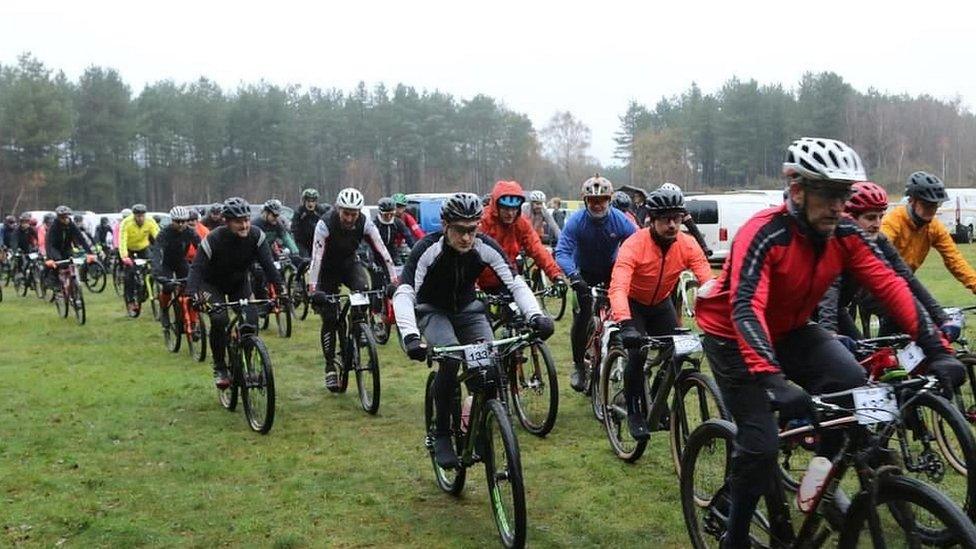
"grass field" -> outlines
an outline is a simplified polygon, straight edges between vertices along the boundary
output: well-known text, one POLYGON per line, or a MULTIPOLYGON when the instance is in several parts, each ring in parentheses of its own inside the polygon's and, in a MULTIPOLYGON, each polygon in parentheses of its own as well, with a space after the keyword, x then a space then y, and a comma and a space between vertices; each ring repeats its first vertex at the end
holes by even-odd
MULTIPOLYGON (((18 298, 6 287, 0 309, 0 491, 3 529, 0 545, 77 546, 382 546, 485 547, 498 543, 486 493, 483 468, 475 468, 460 499, 448 496, 436 488, 423 441, 422 404, 426 366, 407 360, 394 343, 381 349, 383 383, 382 406, 376 418, 363 414, 353 391, 337 396, 323 390, 317 317, 296 324, 296 335, 287 341, 265 333, 275 367, 279 395, 276 423, 267 437, 250 432, 240 411, 231 414, 218 407, 208 365, 191 362, 186 352, 168 354, 157 325, 147 318, 128 319, 110 287, 102 295, 88 295, 88 325, 57 318, 54 307, 33 297, 18 298)), ((525 474, 530 546, 683 547, 687 543, 666 434, 657 432, 640 462, 630 466, 614 457, 585 400, 569 388, 568 320, 562 321, 550 343, 560 371, 560 411, 554 432, 540 440, 517 428, 525 474)), ((944 305, 971 304, 972 296, 945 271, 935 252, 919 274, 944 305)), ((976 263, 976 248, 966 246, 966 257, 976 263)))

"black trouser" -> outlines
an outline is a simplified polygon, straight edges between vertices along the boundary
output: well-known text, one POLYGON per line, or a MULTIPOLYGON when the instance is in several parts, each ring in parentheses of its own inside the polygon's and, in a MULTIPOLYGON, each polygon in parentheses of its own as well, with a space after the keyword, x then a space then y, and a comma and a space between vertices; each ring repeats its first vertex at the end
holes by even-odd
MULTIPOLYGON (((354 254, 337 264, 322 266, 316 291, 332 294, 338 293, 340 282, 353 291, 365 291, 369 289, 369 279, 366 271, 358 261, 354 254)), ((338 303, 327 302, 315 305, 315 310, 322 318, 322 324, 320 334, 321 343, 326 369, 331 368, 333 359, 335 355, 335 339, 334 334, 338 320, 339 310, 338 303)))
MULTIPOLYGON (((131 303, 138 300, 138 296, 133 295, 135 292, 136 278, 138 270, 134 264, 125 268, 124 289, 124 294, 126 303, 131 303)), ((132 250, 128 250, 128 257, 133 260, 137 259, 149 259, 149 247, 139 251, 132 250)))
MULTIPOLYGON (((636 329, 643 335, 665 335, 674 333, 674 329, 678 326, 676 314, 670 299, 666 299, 654 305, 645 305, 630 299, 629 304, 632 320, 636 329)), ((638 398, 643 396, 643 366, 647 357, 647 348, 639 347, 627 350, 628 358, 624 374, 624 386, 626 395, 630 398, 638 398)))
MULTIPOLYGON (((774 490, 779 442, 777 424, 766 392, 748 371, 736 341, 706 334, 703 338, 703 346, 713 374, 721 390, 723 398, 737 426, 736 443, 730 470, 731 508, 727 535, 731 547, 746 547, 750 520, 760 497, 774 490)), ((846 390, 866 384, 865 370, 844 346, 819 325, 810 324, 789 333, 775 344, 775 353, 784 374, 813 395, 846 390)), ((830 457, 838 451, 842 442, 843 432, 824 432, 817 454, 830 457)))
MULTIPOLYGON (((574 314, 570 334, 573 359, 574 363, 578 365, 582 363, 586 348, 587 329, 593 314, 593 298, 591 292, 576 292, 576 296, 579 312, 574 314)), ((587 284, 591 286, 609 282, 607 280, 582 272, 579 274, 587 284)))
MULTIPOLYGON (((210 343, 215 367, 226 367, 225 350, 227 343, 227 337, 226 330, 229 323, 229 313, 226 308, 222 308, 217 311, 209 313, 210 325, 210 343)), ((205 281, 200 284, 199 292, 205 292, 211 295, 210 300, 214 302, 227 302, 250 298, 252 292, 249 281, 245 279, 238 288, 221 288, 205 281)), ((254 307, 249 305, 244 310, 244 324, 255 328, 257 324, 257 315, 254 307)))
MULTIPOLYGON (((493 341, 493 334, 487 318, 485 305, 476 299, 457 312, 453 313, 434 308, 430 306, 420 305, 416 308, 418 326, 429 346, 436 347, 475 343, 479 341, 493 341)), ((434 396, 437 422, 436 429, 439 433, 449 433, 451 429, 451 405, 457 386, 457 372, 461 362, 454 360, 445 360, 440 363, 434 382, 434 396)))
POLYGON ((257 263, 252 264, 250 271, 253 281, 252 286, 255 299, 268 299, 267 278, 262 267, 257 263))

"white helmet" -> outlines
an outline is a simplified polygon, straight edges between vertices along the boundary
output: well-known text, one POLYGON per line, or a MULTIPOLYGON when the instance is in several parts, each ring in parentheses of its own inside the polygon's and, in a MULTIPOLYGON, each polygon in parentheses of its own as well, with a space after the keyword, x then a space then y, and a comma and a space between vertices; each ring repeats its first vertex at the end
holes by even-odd
POLYGON ((856 181, 865 181, 867 177, 859 155, 851 148, 841 141, 830 139, 805 137, 793 142, 788 148, 786 159, 783 164, 783 174, 788 177, 800 176, 808 180, 812 180, 841 183, 849 185, 856 181))
POLYGON ((613 186, 611 182, 598 174, 597 174, 583 182, 581 190, 581 194, 582 198, 604 196, 608 198, 612 196, 613 192, 613 186))
POLYGON ((174 206, 169 213, 170 218, 174 221, 187 221, 190 215, 188 209, 182 206, 174 206))
POLYGON ((360 210, 364 205, 364 198, 361 192, 354 188, 345 188, 338 193, 335 204, 337 208, 360 210))
POLYGON ((125 208, 121 210, 120 214, 123 218, 127 217, 132 214, 132 210, 129 208, 125 208))
POLYGON ((529 202, 535 202, 544 203, 546 200, 546 196, 544 192, 538 190, 530 191, 529 198, 529 202))
POLYGON ((658 190, 667 191, 674 191, 679 193, 683 193, 681 189, 678 185, 668 182, 666 182, 660 186, 658 190))

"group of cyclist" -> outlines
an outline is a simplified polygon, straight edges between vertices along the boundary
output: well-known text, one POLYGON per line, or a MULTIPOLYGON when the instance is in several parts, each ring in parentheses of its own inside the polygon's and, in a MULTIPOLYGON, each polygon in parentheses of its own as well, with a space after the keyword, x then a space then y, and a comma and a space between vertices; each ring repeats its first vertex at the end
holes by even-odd
MULTIPOLYGON (((965 382, 965 372, 949 345, 961 332, 914 274, 934 246, 956 278, 976 294, 976 271, 965 262, 935 212, 948 199, 943 182, 933 175, 917 171, 907 180, 907 203, 890 211, 885 189, 869 181, 856 151, 838 140, 805 137, 789 145, 782 171, 786 180, 783 205, 757 213, 740 228, 717 278, 707 262, 711 253, 690 215, 681 189, 669 182, 650 192, 616 192, 610 180, 596 174, 581 184, 582 208, 568 215, 561 209, 550 210, 541 191, 526 192, 517 181, 498 181, 488 196, 459 192, 442 201, 440 230, 425 235, 401 193, 378 200, 375 217, 366 216, 364 195, 354 188, 341 189, 332 205, 321 204, 318 191, 306 188, 288 226, 280 200, 267 200, 254 220, 249 202, 236 196, 202 211, 177 205, 169 212, 171 224, 161 229, 142 204, 135 204, 114 230, 104 218, 92 235, 85 233, 65 205, 58 207, 40 235, 31 215, 5 218, 0 241, 19 258, 41 248, 48 278, 56 277, 57 262, 82 250, 92 262, 93 246, 117 242, 117 256, 125 268, 125 299, 130 316, 138 315, 134 260, 151 260, 164 307, 180 283, 197 305, 284 293, 284 281, 274 262, 280 254, 289 254, 306 280, 311 304, 320 317, 325 388, 337 387, 335 330, 339 312, 334 296, 343 287, 362 292, 377 284, 361 266, 364 247, 382 275, 382 285, 392 300, 403 349, 412 360, 426 360, 429 348, 493 340, 492 328, 479 292, 508 295, 542 341, 553 335, 554 325, 519 272, 517 257, 529 257, 553 284, 571 287, 577 304, 570 328, 572 389, 585 390, 587 330, 594 316, 594 287, 603 288, 628 358, 623 378, 628 428, 635 441, 650 437, 644 386, 645 336, 672 334, 681 322, 671 298, 682 272, 689 270, 700 285, 694 311, 705 354, 738 431, 730 469, 731 501, 724 547, 747 547, 750 523, 758 500, 771 489, 769 471, 776 468, 778 424, 773 410, 794 418, 811 414, 812 395, 849 389, 866 384, 865 370, 852 355, 852 342, 863 337, 851 314, 857 306, 880 316, 882 334, 902 332, 914 339, 927 357, 928 369, 948 392, 965 382)), ((450 417, 459 361, 443 360, 433 385, 437 423, 432 446, 438 466, 458 467, 450 417)), ((229 386, 225 349, 227 309, 212 313, 210 336, 216 387, 229 386)), ((829 457, 838 451, 840 441, 824 436, 816 453, 829 457)), ((254 326, 262 310, 248 306, 243 317, 254 326)))

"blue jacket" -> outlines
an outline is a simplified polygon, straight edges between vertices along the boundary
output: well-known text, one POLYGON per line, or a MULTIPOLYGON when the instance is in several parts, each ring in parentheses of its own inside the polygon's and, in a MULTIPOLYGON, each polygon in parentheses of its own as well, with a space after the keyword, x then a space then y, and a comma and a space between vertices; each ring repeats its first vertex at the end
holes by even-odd
POLYGON ((612 269, 619 245, 637 230, 631 221, 620 211, 611 207, 606 217, 595 221, 584 208, 573 212, 565 223, 554 254, 557 262, 567 276, 572 276, 579 273, 585 273, 585 278, 589 283, 609 282, 612 269))

